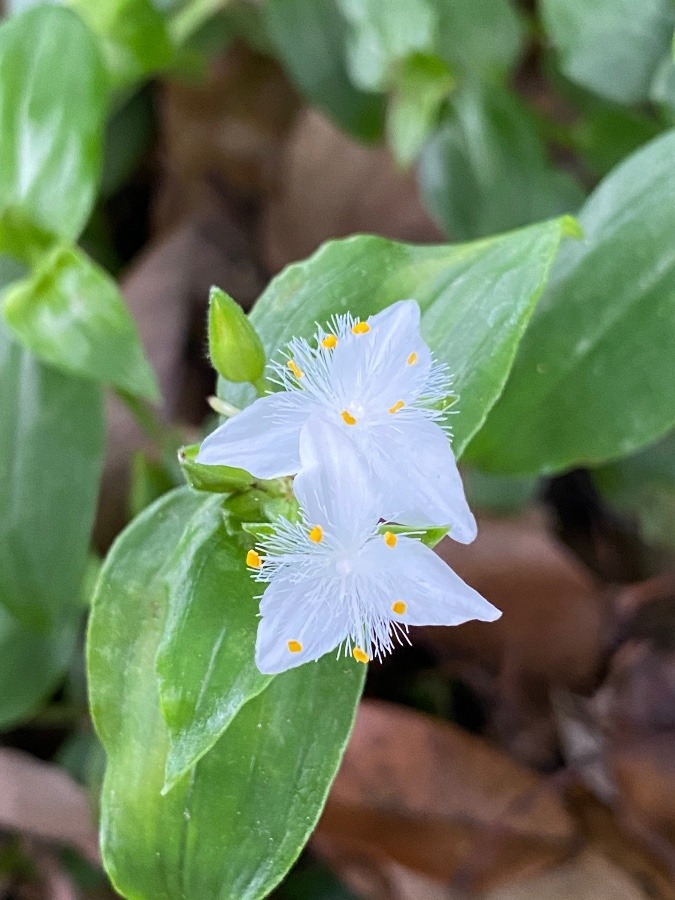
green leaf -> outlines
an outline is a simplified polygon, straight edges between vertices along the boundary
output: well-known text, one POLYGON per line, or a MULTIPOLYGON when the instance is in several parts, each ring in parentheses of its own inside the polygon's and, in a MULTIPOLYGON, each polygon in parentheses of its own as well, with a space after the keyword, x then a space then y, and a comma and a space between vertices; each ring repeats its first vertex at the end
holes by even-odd
POLYGON ((293 863, 317 820, 347 741, 366 668, 329 657, 276 677, 266 689, 243 707, 214 747, 174 789, 162 796, 168 744, 168 731, 160 710, 153 662, 163 630, 168 589, 166 578, 186 525, 204 504, 204 499, 184 488, 166 496, 145 512, 119 537, 105 564, 94 601, 90 625, 88 651, 92 712, 108 758, 102 801, 102 842, 105 865, 119 893, 134 900, 173 900, 177 897, 257 900, 270 892, 293 863))
POLYGON ((439 16, 436 51, 447 63, 467 74, 476 74, 482 77, 503 75, 514 65, 522 49, 524 34, 523 24, 512 3, 508 0, 433 0, 439 16))
POLYGON ((26 626, 47 631, 65 609, 78 606, 81 581, 86 567, 90 534, 96 505, 103 450, 102 398, 99 389, 93 384, 46 367, 12 339, 0 321, 0 404, 5 422, 0 434, 0 602, 26 626))
POLYGON ((178 456, 179 462, 188 483, 196 490, 220 493, 228 493, 242 491, 254 483, 254 478, 245 470, 233 467, 214 465, 204 465, 196 462, 195 460, 200 448, 200 444, 194 444, 180 449, 178 456))
POLYGON ((415 54, 405 62, 396 82, 396 88, 390 100, 387 119, 387 129, 388 141, 399 164, 408 167, 414 162, 431 132, 436 126, 442 105, 453 86, 454 79, 447 65, 437 57, 415 54))
POLYGON ((675 326, 675 256, 673 252, 675 205, 668 200, 675 195, 675 131, 671 131, 642 149, 611 173, 591 196, 579 216, 585 240, 564 247, 553 272, 547 292, 525 336, 505 392, 470 449, 469 457, 488 471, 525 474, 558 471, 574 465, 595 464, 630 453, 664 435, 675 424, 673 335, 675 326))
POLYGON ((565 212, 574 212, 583 201, 583 191, 571 176, 555 169, 548 158, 533 115, 514 93, 498 85, 477 82, 468 84, 453 96, 452 106, 442 127, 425 148, 420 165, 420 182, 423 198, 431 211, 449 235, 463 240, 491 234, 565 212))
POLYGON ((5 730, 28 718, 39 710, 42 704, 56 687, 66 671, 74 651, 80 627, 79 611, 69 612, 61 617, 51 630, 45 633, 37 633, 25 626, 0 605, 0 703, 0 730, 5 730))
POLYGON ((449 527, 411 528, 407 526, 388 523, 383 525, 379 528, 379 532, 383 534, 387 532, 395 534, 400 534, 409 535, 417 538, 425 545, 433 549, 450 531, 449 527))
POLYGON ((541 0, 541 11, 545 27, 558 50, 561 68, 570 79, 609 99, 624 103, 639 103, 648 99, 652 81, 660 64, 669 54, 675 23, 675 6, 671 0, 607 0, 541 0))
MULTIPOLYGON (((562 238, 574 231, 575 222, 565 217, 498 237, 462 245, 419 246, 403 244, 372 236, 359 236, 327 243, 309 259, 289 267, 273 280, 251 311, 251 319, 271 356, 294 336, 313 337, 314 323, 327 324, 332 315, 348 312, 364 319, 398 300, 414 297, 422 308, 422 332, 439 361, 446 363, 454 375, 454 391, 460 396, 455 417, 453 449, 458 457, 479 427, 502 390, 520 340, 546 282, 562 238)), ((234 384, 220 385, 235 404, 240 402, 234 384)))
POLYGON ((114 280, 78 249, 58 247, 43 258, 32 276, 11 287, 3 297, 3 310, 5 319, 21 342, 43 360, 68 372, 101 381, 136 395, 157 401, 160 396, 152 370, 146 358, 136 327, 114 280))
POLYGON ((174 50, 169 34, 165 17, 150 0, 67 0, 69 6, 75 9, 89 26, 101 39, 112 84, 118 88, 131 85, 167 67, 173 60, 174 50))
POLYGON ((266 687, 270 679, 259 672, 254 662, 255 641, 258 619, 258 601, 254 598, 262 592, 248 572, 245 559, 248 542, 225 531, 221 499, 216 497, 205 502, 191 518, 175 551, 175 561, 168 576, 169 588, 168 613, 164 634, 157 654, 157 668, 162 711, 170 731, 170 748, 167 760, 166 782, 169 788, 210 749, 244 704, 266 687))
POLYGON ((106 80, 95 39, 75 13, 58 6, 39 6, 0 24, 0 249, 26 259, 31 258, 34 243, 43 247, 48 235, 72 241, 80 234, 89 216, 95 195, 101 162, 103 121, 106 109, 106 80))
POLYGON ((346 24, 340 15, 333 0, 268 0, 262 8, 268 33, 286 70, 299 89, 316 105, 348 132, 364 140, 375 140, 382 134, 384 126, 384 97, 364 92, 353 85, 347 74, 345 62, 346 24))

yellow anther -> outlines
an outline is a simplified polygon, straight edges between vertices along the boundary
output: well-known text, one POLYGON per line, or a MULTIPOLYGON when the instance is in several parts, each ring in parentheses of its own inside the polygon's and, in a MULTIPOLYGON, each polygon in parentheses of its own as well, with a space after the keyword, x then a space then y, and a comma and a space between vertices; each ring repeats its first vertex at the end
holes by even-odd
POLYGON ((329 334, 321 341, 321 346, 327 349, 334 349, 337 345, 338 341, 335 335, 329 334))
POLYGON ((412 366, 416 364, 418 360, 418 356, 416 352, 411 352, 407 358, 407 365, 412 366))
POLYGON ((353 325, 352 329, 352 333, 356 335, 368 333, 370 330, 370 326, 365 322, 358 322, 353 325))
POLYGON ((247 553, 246 558, 246 562, 247 566, 258 569, 262 567, 262 558, 255 550, 251 549, 247 553))
POLYGON ((369 657, 362 649, 358 647, 353 647, 352 654, 355 660, 361 663, 365 664, 369 662, 369 657))
POLYGON ((394 613, 398 615, 402 615, 406 612, 407 608, 407 604, 401 600, 397 600, 392 604, 391 608, 394 613))
POLYGON ((399 399, 393 406, 389 408, 389 413, 394 414, 396 413, 405 406, 405 402, 399 399))
POLYGON ((294 376, 298 379, 302 378, 304 374, 297 364, 296 364, 294 360, 290 360, 287 362, 287 366, 294 376))
POLYGON ((350 425, 355 425, 357 422, 356 418, 351 415, 347 410, 343 410, 340 414, 345 424, 350 425))
POLYGON ((303 647, 302 643, 296 640, 289 640, 287 643, 288 650, 292 653, 298 653, 302 651, 303 647))
POLYGON ((323 528, 319 525, 315 525, 309 532, 308 536, 311 542, 320 543, 323 539, 323 528))
POLYGON ((397 543, 397 536, 393 533, 389 531, 385 531, 384 536, 383 535, 385 544, 390 548, 394 548, 397 543))

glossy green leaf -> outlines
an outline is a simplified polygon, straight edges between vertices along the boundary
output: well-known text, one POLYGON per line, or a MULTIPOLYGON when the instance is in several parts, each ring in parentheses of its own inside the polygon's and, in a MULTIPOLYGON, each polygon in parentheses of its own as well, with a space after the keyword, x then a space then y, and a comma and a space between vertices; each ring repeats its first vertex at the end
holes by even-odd
MULTIPOLYGON (((289 267, 272 281, 252 310, 251 319, 267 348, 268 357, 282 348, 292 336, 313 337, 314 323, 327 324, 333 314, 348 312, 363 319, 400 299, 415 297, 422 309, 422 332, 438 359, 448 365, 454 374, 454 388, 459 396, 454 422, 454 451, 459 456, 502 391, 520 339, 546 282, 562 238, 575 228, 573 220, 563 218, 497 237, 463 245, 418 246, 401 244, 373 236, 359 236, 327 243, 309 259, 289 267)), ((240 402, 233 384, 220 386, 234 402, 240 402)))
POLYGON ((0 602, 26 626, 45 630, 60 616, 61 610, 79 605, 80 585, 86 566, 90 535, 96 504, 103 449, 102 397, 98 388, 93 384, 46 367, 12 339, 0 321, 0 408, 4 414, 0 433, 0 602))
POLYGON ((669 55, 675 21, 675 4, 668 0, 594 0, 541 0, 541 11, 545 27, 558 51, 561 68, 570 79, 609 99, 625 103, 638 103, 648 99, 652 81, 662 60, 669 55))
POLYGON ((72 610, 60 617, 51 630, 44 633, 38 633, 23 625, 0 604, 0 730, 7 729, 36 713, 64 675, 74 651, 80 626, 79 615, 72 610))
POLYGON ((168 794, 162 795, 168 745, 168 730, 160 712, 154 660, 164 626, 168 590, 167 577, 187 523, 203 507, 204 499, 185 488, 166 496, 132 523, 115 544, 105 564, 94 601, 90 623, 88 651, 92 712, 109 761, 102 796, 101 822, 104 862, 116 888, 122 895, 137 900, 174 900, 178 897, 224 900, 256 900, 265 896, 283 876, 297 856, 317 820, 349 735, 365 669, 348 660, 337 661, 332 656, 276 677, 266 689, 243 707, 215 746, 168 794))
POLYGON ((212 497, 192 516, 175 551, 175 561, 168 576, 169 592, 167 621, 157 657, 157 668, 162 711, 170 732, 170 747, 166 773, 167 785, 171 786, 210 749, 244 704, 266 687, 270 679, 259 672, 253 661, 258 618, 257 597, 261 590, 248 573, 245 557, 251 541, 225 531, 221 498, 212 497))
POLYGON ((195 490, 220 493, 229 493, 243 490, 253 484, 255 478, 243 469, 225 466, 200 464, 195 461, 200 448, 200 444, 194 444, 180 449, 178 456, 179 462, 186 479, 195 490))
POLYGON ((461 239, 480 237, 567 212, 572 214, 583 201, 583 190, 568 174, 555 169, 548 158, 533 115, 515 94, 496 84, 474 82, 456 93, 444 124, 425 149, 420 162, 420 186, 427 206, 450 236, 461 239))
POLYGON ((94 37, 76 14, 59 6, 39 6, 0 24, 0 248, 24 259, 31 257, 33 243, 44 245, 47 236, 53 235, 69 240, 76 239, 85 225, 93 204, 101 162, 103 122, 106 108, 106 77, 94 37))
POLYGON ((6 320, 19 340, 44 361, 74 374, 101 381, 136 395, 157 401, 160 397, 154 375, 146 357, 135 325, 115 281, 78 249, 60 247, 45 255, 31 276, 11 287, 3 296, 3 312, 6 320))
POLYGON ((384 125, 384 100, 382 96, 361 91, 349 79, 345 65, 347 27, 333 0, 268 0, 262 8, 268 33, 280 58, 291 78, 310 101, 321 109, 347 131, 363 140, 374 140, 382 134, 384 125))
POLYGON ((67 0, 69 6, 73 7, 101 40, 110 77, 114 86, 119 87, 131 85, 140 80, 167 67, 173 59, 174 51, 168 30, 166 18, 151 0, 67 0))
POLYGON ((579 214, 585 240, 564 247, 553 272, 546 295, 528 329, 504 393, 470 450, 470 458, 487 470, 516 473, 550 472, 585 464, 595 464, 630 453, 664 435, 675 423, 673 392, 675 385, 675 255, 673 251, 675 208, 675 131, 671 131, 632 156, 603 181, 579 214))

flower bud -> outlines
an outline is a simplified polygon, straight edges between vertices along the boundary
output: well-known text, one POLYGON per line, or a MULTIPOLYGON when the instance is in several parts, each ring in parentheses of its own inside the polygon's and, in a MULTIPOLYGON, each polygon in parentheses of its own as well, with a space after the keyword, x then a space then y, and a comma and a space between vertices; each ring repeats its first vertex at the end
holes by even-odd
POLYGON ((259 337, 242 309, 228 294, 216 287, 212 287, 210 293, 208 324, 209 352, 212 365, 221 376, 230 381, 257 383, 262 377, 265 365, 265 354, 259 337))

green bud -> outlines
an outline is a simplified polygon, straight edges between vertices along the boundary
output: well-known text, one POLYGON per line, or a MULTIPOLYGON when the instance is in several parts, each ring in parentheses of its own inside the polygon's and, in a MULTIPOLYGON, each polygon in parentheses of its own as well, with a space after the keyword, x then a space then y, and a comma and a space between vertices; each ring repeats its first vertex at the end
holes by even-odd
POLYGON ((216 287, 212 287, 210 293, 208 324, 209 352, 212 364, 218 373, 228 381, 259 383, 263 375, 265 364, 265 354, 259 337, 242 309, 228 294, 216 287))

